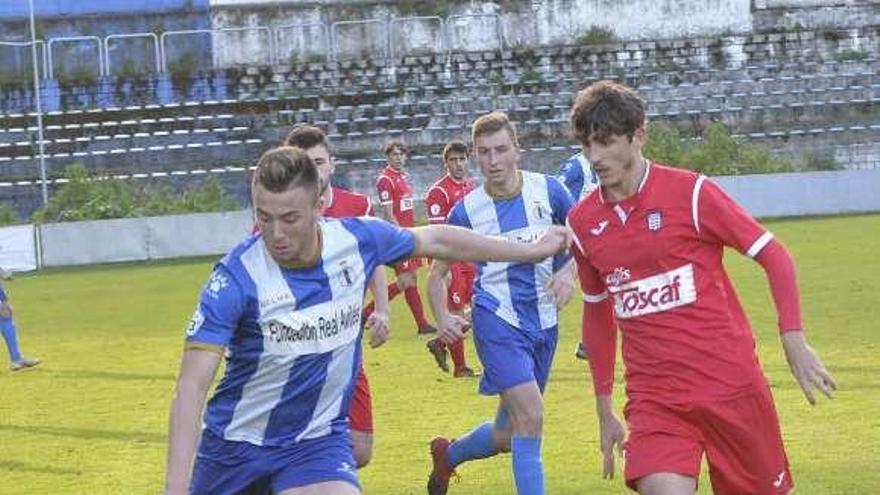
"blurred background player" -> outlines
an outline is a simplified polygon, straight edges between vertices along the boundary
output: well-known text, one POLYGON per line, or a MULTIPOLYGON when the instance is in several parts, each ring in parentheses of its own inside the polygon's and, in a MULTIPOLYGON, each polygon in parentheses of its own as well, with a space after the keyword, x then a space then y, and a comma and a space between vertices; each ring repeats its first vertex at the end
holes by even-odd
MULTIPOLYGON (((455 467, 466 461, 485 458, 507 451, 512 452, 512 469, 518 495, 544 495, 544 474, 541 450, 543 415, 543 397, 558 339, 558 310, 571 298, 574 282, 574 263, 568 256, 553 256, 536 263, 481 263, 474 288, 472 319, 474 341, 483 369, 479 390, 483 395, 501 395, 496 417, 453 441, 438 436, 430 444, 433 467, 427 486, 428 495, 445 495, 455 467)), ((554 177, 519 170, 520 152, 515 129, 505 113, 494 112, 478 117, 471 128, 475 159, 485 179, 484 186, 473 190, 454 206, 446 221, 486 235, 503 237, 515 242, 530 243, 554 225, 562 225, 572 205, 570 195, 554 177)), ((448 334, 458 332, 471 323, 448 311, 446 281, 450 264, 436 259, 429 273, 429 297, 442 339, 449 341, 448 334)))
MULTIPOLYGON (((444 148, 442 156, 446 174, 434 183, 428 190, 425 201, 428 222, 434 224, 444 224, 449 212, 455 204, 476 187, 476 182, 469 176, 468 151, 466 144, 461 141, 451 141, 444 148)), ((476 274, 476 267, 470 263, 451 263, 450 268, 450 278, 448 288, 448 309, 453 313, 469 321, 473 281, 476 274)), ((452 358, 454 377, 475 377, 475 373, 466 363, 463 340, 458 340, 447 345, 452 358)), ((442 371, 448 371, 447 356, 447 346, 440 338, 434 338, 426 344, 442 371)))
POLYGON ((442 225, 405 229, 370 217, 322 219, 321 180, 312 161, 300 148, 282 147, 265 152, 257 163, 251 190, 260 230, 237 245, 216 265, 186 331, 185 346, 170 416, 165 495, 223 495, 270 492, 281 495, 355 495, 361 493, 348 430, 347 413, 361 356, 361 313, 367 282, 377 268, 413 256, 523 262, 536 261, 566 248, 571 239, 567 228, 550 231, 535 244, 517 244, 442 225), (205 409, 204 402, 222 357, 227 358, 224 375, 205 409))
MULTIPOLYGON (((578 152, 570 157, 563 163, 557 176, 560 181, 568 190, 575 204, 585 197, 591 192, 598 187, 599 182, 598 177, 593 170, 589 161, 585 156, 583 152, 578 152)), ((584 347, 583 342, 579 342, 576 348, 576 357, 580 359, 587 359, 587 355, 584 347)))
MULTIPOLYGON (((313 126, 304 125, 295 127, 287 136, 285 144, 303 149, 318 170, 319 176, 325 186, 322 196, 324 207, 323 216, 333 218, 369 216, 373 214, 371 202, 367 196, 345 190, 328 184, 335 171, 335 166, 329 141, 322 130, 313 126)), ((358 468, 362 468, 368 464, 372 456, 374 427, 370 386, 361 361, 354 393, 349 411, 349 419, 355 460, 358 468)), ((384 268, 376 269, 368 287, 373 294, 375 310, 365 319, 365 328, 370 330, 370 347, 377 347, 386 341, 388 334, 388 307, 387 282, 384 268)))
POLYGON ((791 370, 811 404, 814 386, 830 397, 836 384, 804 337, 794 262, 785 247, 716 184, 702 175, 649 162, 641 154, 647 138, 644 102, 633 89, 608 81, 599 81, 577 94, 571 113, 571 126, 599 177, 601 188, 574 207, 568 219, 576 240, 575 254, 584 296, 583 339, 588 349, 599 419, 600 443, 604 458, 604 477, 614 474, 614 447, 623 444, 624 427, 613 411, 612 390, 618 324, 622 335, 628 401, 624 409, 629 430, 624 448, 626 485, 644 495, 692 495, 696 490, 702 456, 706 455, 714 495, 783 495, 792 492, 793 482, 770 389, 757 358, 753 332, 722 262, 725 245, 756 260, 766 272, 777 311, 782 343, 791 370))
MULTIPOLYGON (((10 361, 10 371, 17 371, 39 365, 41 362, 39 359, 29 358, 22 355, 19 348, 16 324, 13 317, 13 311, 2 283, 0 283, 0 331, 6 344, 8 350, 10 361)), ((7 270, 0 268, 0 277, 4 280, 11 280, 13 275, 7 270)))
MULTIPOLYGON (((403 142, 396 140, 390 140, 385 145, 383 151, 386 158, 386 167, 381 171, 376 183, 381 206, 381 217, 393 224, 407 228, 414 226, 414 202, 412 188, 405 170, 407 158, 407 149, 403 142)), ((388 300, 392 300, 402 291, 416 324, 418 334, 427 334, 436 333, 436 328, 428 323, 418 289, 418 270, 422 264, 421 258, 410 258, 394 266, 396 281, 388 286, 388 300)), ((366 310, 368 315, 372 312, 373 306, 369 305, 366 310)))

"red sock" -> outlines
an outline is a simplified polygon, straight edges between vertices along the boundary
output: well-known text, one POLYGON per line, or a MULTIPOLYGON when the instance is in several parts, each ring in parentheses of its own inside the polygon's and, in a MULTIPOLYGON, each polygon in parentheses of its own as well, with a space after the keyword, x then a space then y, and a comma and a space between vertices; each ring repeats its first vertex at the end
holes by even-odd
MULTIPOLYGON (((388 296, 389 302, 396 296, 401 292, 396 282, 388 284, 388 296)), ((374 312, 375 308, 375 301, 371 301, 363 310, 363 316, 365 320, 374 312)))
POLYGON ((418 329, 424 328, 428 323, 425 317, 424 310, 418 290, 417 286, 411 286, 404 291, 404 294, 413 316, 416 322, 418 329))
POLYGON ((459 370, 465 368, 466 364, 464 350, 464 339, 460 339, 447 346, 450 352, 454 366, 454 370, 459 370))

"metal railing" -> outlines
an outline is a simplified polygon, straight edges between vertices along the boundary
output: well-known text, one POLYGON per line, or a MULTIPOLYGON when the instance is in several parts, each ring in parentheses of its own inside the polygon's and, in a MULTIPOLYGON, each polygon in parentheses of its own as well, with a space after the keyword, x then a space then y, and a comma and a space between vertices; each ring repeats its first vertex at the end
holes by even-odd
POLYGON ((103 41, 104 48, 105 70, 108 75, 112 75, 112 69, 110 52, 111 48, 111 42, 120 39, 140 39, 144 38, 152 41, 154 56, 154 65, 157 73, 161 70, 161 54, 158 36, 154 33, 130 33, 128 34, 116 34, 106 36, 103 41))
POLYGON ((53 49, 55 45, 60 43, 67 44, 79 43, 86 42, 95 43, 95 47, 97 51, 98 67, 98 78, 102 77, 106 74, 102 46, 102 39, 96 36, 74 36, 70 37, 51 38, 48 42, 47 49, 49 54, 48 59, 48 64, 47 77, 54 80, 54 54, 53 49))
MULTIPOLYGON (((97 56, 96 77, 111 76, 116 66, 114 52, 124 51, 123 39, 144 39, 151 43, 152 68, 159 73, 168 72, 171 59, 169 39, 199 35, 208 36, 212 57, 209 68, 225 68, 249 65, 269 65, 318 59, 337 60, 362 57, 365 52, 374 57, 392 60, 411 53, 438 53, 447 55, 454 51, 501 49, 505 47, 503 21, 498 14, 467 14, 446 17, 430 16, 394 17, 387 19, 371 19, 340 21, 329 24, 318 22, 280 25, 167 31, 159 35, 155 33, 128 33, 108 35, 102 38, 95 36, 75 36, 51 38, 46 41, 38 40, 44 66, 43 77, 51 79, 58 75, 57 53, 59 45, 82 44, 93 45, 97 56), (480 23, 493 22, 490 38, 482 37, 480 43, 461 42, 462 38, 472 39, 480 23), (409 42, 403 33, 407 30, 425 32, 420 44, 406 46, 409 42), (345 41, 345 35, 348 30, 357 31, 352 40, 345 41), (225 40, 231 36, 236 38, 231 41, 225 40)), ((0 41, 0 46, 29 47, 31 42, 12 42, 0 41)), ((117 56, 143 63, 137 56, 121 54, 117 56)), ((191 52, 208 51, 205 46, 193 45, 191 52)))

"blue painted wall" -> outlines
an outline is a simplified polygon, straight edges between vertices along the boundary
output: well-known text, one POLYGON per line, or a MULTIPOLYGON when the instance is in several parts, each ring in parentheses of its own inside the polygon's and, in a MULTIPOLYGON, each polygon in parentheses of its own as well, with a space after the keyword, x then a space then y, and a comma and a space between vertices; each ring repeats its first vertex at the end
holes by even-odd
MULTIPOLYGON (((35 16, 40 17, 119 14, 152 13, 161 13, 185 9, 190 10, 209 10, 209 0, 92 0, 88 1, 68 0, 34 0, 35 16)), ((0 22, 29 16, 28 0, 1 0, 0 5, 0 22)))

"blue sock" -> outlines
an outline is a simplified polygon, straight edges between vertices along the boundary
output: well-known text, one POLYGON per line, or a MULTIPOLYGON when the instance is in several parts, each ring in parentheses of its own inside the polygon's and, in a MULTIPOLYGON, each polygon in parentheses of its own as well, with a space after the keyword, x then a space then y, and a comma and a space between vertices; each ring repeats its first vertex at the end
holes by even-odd
POLYGON ((515 482, 518 495, 544 495, 544 475, 541 454, 541 437, 535 437, 513 436, 511 440, 512 462, 515 482))
POLYGON ((21 360, 21 356, 17 339, 17 330, 13 318, 0 318, 0 330, 6 343, 9 353, 11 362, 13 362, 21 360))
POLYGON ((464 436, 454 441, 449 448, 447 455, 449 462, 452 468, 468 460, 480 459, 496 455, 498 452, 493 443, 492 436, 493 422, 486 422, 464 436))

